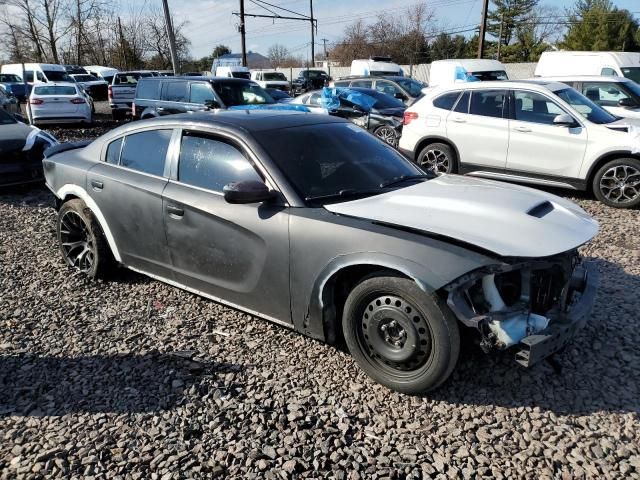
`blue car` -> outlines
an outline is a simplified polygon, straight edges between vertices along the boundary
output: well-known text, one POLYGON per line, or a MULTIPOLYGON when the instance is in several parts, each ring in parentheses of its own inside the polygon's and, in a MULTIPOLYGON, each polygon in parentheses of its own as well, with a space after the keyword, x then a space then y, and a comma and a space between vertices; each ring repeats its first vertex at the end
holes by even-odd
POLYGON ((18 98, 21 102, 25 102, 29 95, 32 87, 28 84, 25 85, 22 78, 17 75, 13 74, 0 74, 0 84, 4 87, 7 92, 18 98))

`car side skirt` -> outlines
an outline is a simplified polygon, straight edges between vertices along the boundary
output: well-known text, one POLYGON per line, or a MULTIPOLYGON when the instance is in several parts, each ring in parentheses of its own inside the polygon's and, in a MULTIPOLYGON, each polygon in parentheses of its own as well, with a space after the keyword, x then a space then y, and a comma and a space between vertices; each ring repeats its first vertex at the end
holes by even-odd
POLYGON ((577 190, 586 190, 587 186, 586 181, 578 179, 572 178, 552 176, 514 170, 500 169, 460 162, 459 167, 460 173, 475 176, 492 179, 526 183, 552 187, 556 187, 577 190))

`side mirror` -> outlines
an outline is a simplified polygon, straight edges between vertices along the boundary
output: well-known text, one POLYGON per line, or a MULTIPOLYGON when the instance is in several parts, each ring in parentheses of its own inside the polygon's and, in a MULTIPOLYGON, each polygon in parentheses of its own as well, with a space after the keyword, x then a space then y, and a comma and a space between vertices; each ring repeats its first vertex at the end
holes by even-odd
POLYGON ((560 114, 555 117, 553 121, 553 124, 557 126, 561 126, 572 127, 576 126, 577 124, 574 118, 570 115, 565 113, 566 114, 560 114))
POLYGON ((407 99, 407 98, 404 94, 400 92, 396 92, 394 95, 394 98, 398 99, 403 101, 407 99))
POLYGON ((217 100, 213 99, 208 99, 210 100, 205 100, 204 104, 207 109, 217 109, 221 108, 220 105, 217 100))
POLYGON ((619 100, 618 103, 619 106, 627 108, 636 107, 638 106, 637 102, 632 99, 633 98, 627 97, 619 100))
POLYGON ((261 203, 272 199, 278 196, 276 192, 269 190, 265 183, 258 181, 243 181, 230 183, 224 186, 223 191, 224 197, 227 202, 233 204, 240 204, 261 203))

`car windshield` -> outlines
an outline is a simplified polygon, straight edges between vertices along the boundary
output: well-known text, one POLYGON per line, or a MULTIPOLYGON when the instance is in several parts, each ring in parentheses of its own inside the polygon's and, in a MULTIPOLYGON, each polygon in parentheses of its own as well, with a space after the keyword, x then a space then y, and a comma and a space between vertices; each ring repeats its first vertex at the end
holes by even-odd
POLYGON ((9 83, 18 82, 23 82, 22 78, 17 75, 11 74, 0 74, 0 82, 5 82, 9 83))
POLYGON ((268 153, 302 198, 330 196, 352 193, 363 192, 363 195, 373 195, 389 191, 380 185, 424 173, 416 166, 407 160, 392 147, 379 140, 361 128, 349 122, 308 125, 277 130, 258 131, 254 134, 257 140, 268 153))
POLYGON ((421 90, 426 87, 425 85, 413 79, 408 78, 404 79, 396 79, 395 82, 401 86, 405 90, 413 97, 417 97, 422 94, 421 90))
POLYGON ((509 80, 505 71, 478 71, 476 72, 471 72, 469 73, 479 80, 484 81, 509 80))
POLYGON ((263 74, 263 77, 265 81, 287 81, 287 80, 284 74, 280 72, 268 72, 263 74))
POLYGON ((381 109, 394 108, 405 107, 404 103, 401 101, 384 93, 372 89, 356 88, 351 88, 347 90, 352 90, 360 92, 366 95, 375 99, 375 103, 373 103, 372 108, 379 110, 381 109))
POLYGON ((243 105, 252 105, 271 104, 275 103, 272 97, 263 89, 259 85, 254 83, 236 82, 225 82, 223 81, 214 83, 214 89, 227 107, 243 105))
POLYGON ((4 110, 0 109, 0 125, 6 125, 13 124, 17 123, 17 120, 11 115, 4 110))
POLYGON ((72 80, 66 71, 47 70, 43 70, 44 75, 46 76, 47 80, 51 82, 72 81, 72 80))
POLYGON ((623 84, 624 88, 632 93, 636 98, 636 100, 640 101, 640 86, 638 83, 634 82, 624 82, 623 84))
POLYGON ((617 118, 571 87, 553 92, 559 97, 567 103, 581 115, 590 122, 598 124, 607 124, 615 121, 617 118))
POLYGON ((44 86, 37 86, 34 90, 34 94, 42 96, 72 95, 77 95, 76 88, 73 86, 52 86, 46 85, 44 86))
POLYGON ((232 72, 233 79, 234 78, 239 78, 246 79, 250 79, 251 77, 249 72, 232 72))
POLYGON ((638 84, 640 84, 640 67, 623 67, 622 69, 621 67, 622 74, 627 78, 637 83, 638 84))

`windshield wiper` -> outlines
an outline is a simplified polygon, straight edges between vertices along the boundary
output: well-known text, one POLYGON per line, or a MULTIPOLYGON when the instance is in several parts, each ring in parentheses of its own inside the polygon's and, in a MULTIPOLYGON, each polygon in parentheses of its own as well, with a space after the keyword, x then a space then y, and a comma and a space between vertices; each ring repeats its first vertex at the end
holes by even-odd
POLYGON ((387 181, 380 184, 380 188, 385 188, 396 185, 402 183, 406 181, 419 180, 423 180, 432 179, 436 177, 432 174, 420 174, 416 175, 402 175, 398 177, 395 177, 387 181))
POLYGON ((314 196, 305 197, 305 201, 312 202, 316 201, 351 198, 362 196, 376 195, 383 192, 379 189, 363 190, 347 189, 343 189, 338 192, 329 194, 314 196))

